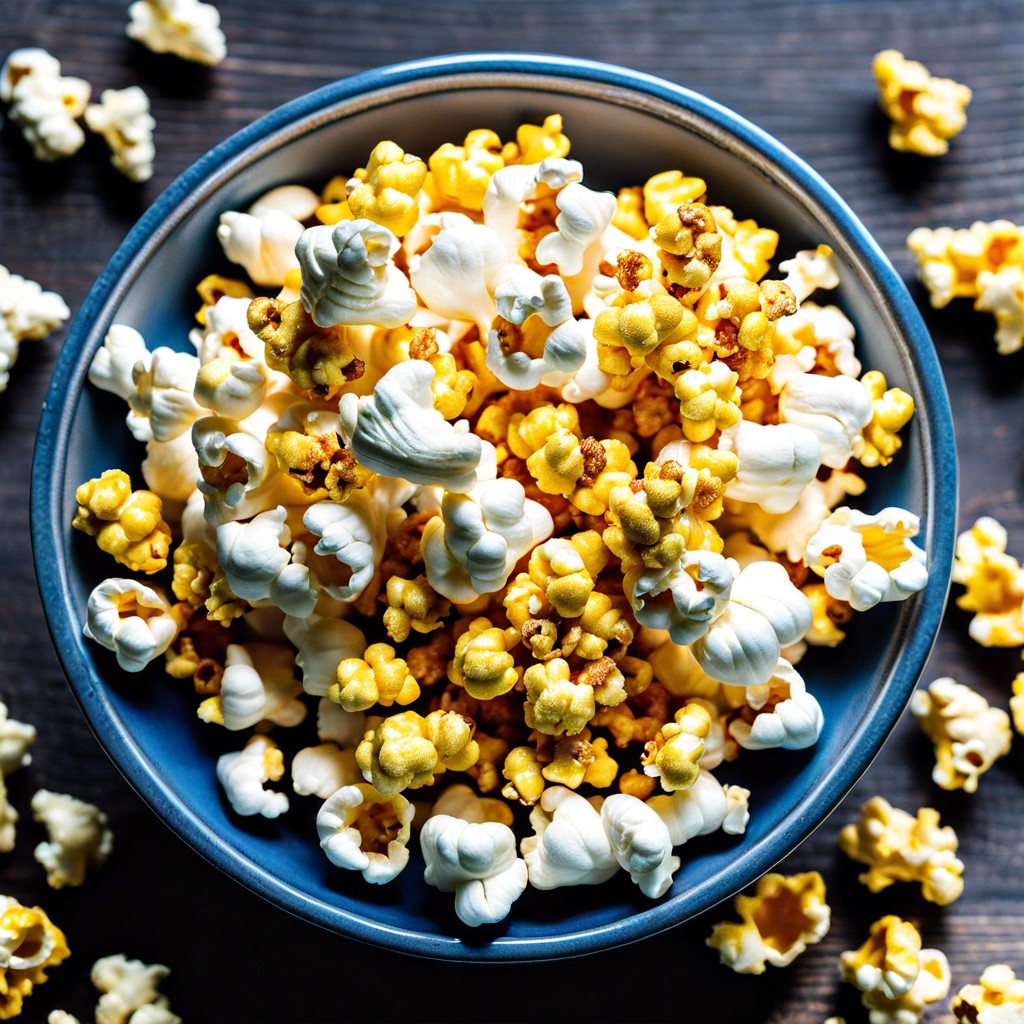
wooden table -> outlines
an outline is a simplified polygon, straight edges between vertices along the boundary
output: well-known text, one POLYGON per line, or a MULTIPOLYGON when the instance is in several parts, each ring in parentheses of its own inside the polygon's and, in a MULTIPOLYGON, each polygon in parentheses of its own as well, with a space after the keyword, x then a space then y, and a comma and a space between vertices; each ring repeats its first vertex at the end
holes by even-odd
MULTIPOLYGON (((66 930, 74 954, 29 1001, 25 1019, 38 1020, 59 1005, 89 1020, 95 1000, 87 970, 96 957, 116 951, 173 968, 164 988, 185 1021, 483 1020, 566 1019, 818 1023, 833 1012, 864 1021, 856 991, 838 982, 836 957, 861 942, 871 921, 887 911, 910 916, 951 961, 955 988, 974 979, 987 964, 1006 960, 1024 973, 1024 740, 986 775, 976 796, 943 793, 930 782, 931 748, 907 715, 869 772, 835 815, 782 866, 785 871, 819 869, 829 885, 834 924, 827 938, 788 968, 757 978, 733 976, 702 943, 713 922, 729 915, 724 906, 676 930, 618 952, 516 969, 430 964, 361 947, 291 918, 220 875, 169 833, 122 780, 88 730, 53 655, 29 560, 28 482, 35 425, 61 336, 25 347, 0 406, 5 465, 1 480, 0 694, 15 717, 35 723, 40 733, 32 764, 9 780, 12 800, 22 814, 17 849, 0 859, 0 890, 43 905, 66 930), (907 809, 933 804, 958 831, 967 872, 966 894, 948 909, 926 904, 909 885, 872 897, 856 880, 858 869, 836 850, 836 832, 876 792, 907 809), (79 889, 50 892, 31 852, 42 835, 27 806, 39 786, 73 793, 105 808, 117 837, 114 856, 79 889)), ((372 0, 221 0, 229 57, 215 70, 155 56, 125 38, 125 1, 0 0, 0 49, 43 45, 98 91, 138 83, 150 94, 158 127, 156 176, 145 186, 131 186, 107 165, 102 143, 94 137, 75 159, 51 166, 35 163, 10 123, 0 134, 0 263, 61 292, 74 311, 131 224, 163 187, 214 143, 280 103, 341 76, 403 59, 476 48, 558 52, 630 65, 702 91, 758 123, 804 157, 840 191, 909 281, 913 270, 903 242, 910 228, 1004 217, 1024 221, 1024 4, 1010 0, 854 0, 847 2, 716 0, 710 3, 486 0, 398 5, 372 0), (946 158, 928 163, 889 151, 870 69, 872 54, 891 46, 974 88, 969 125, 946 158)), ((1024 412, 1024 354, 997 356, 991 318, 959 303, 925 315, 948 376, 961 456, 961 521, 994 514, 1010 529, 1010 550, 1024 556, 1020 429, 1024 412)), ((967 614, 950 607, 924 680, 951 674, 1005 707, 1020 652, 982 650, 967 637, 967 614)), ((951 1019, 943 1004, 932 1008, 928 1020, 951 1019)), ((913 282, 913 295, 926 308, 924 290, 913 282)))

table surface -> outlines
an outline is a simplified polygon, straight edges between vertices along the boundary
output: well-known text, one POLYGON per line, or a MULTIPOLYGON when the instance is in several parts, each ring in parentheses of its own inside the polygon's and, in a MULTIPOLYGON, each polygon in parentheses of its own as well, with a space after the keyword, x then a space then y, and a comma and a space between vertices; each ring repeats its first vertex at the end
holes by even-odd
MULTIPOLYGON (((162 188, 217 141, 275 106, 338 77, 399 60, 480 48, 558 52, 628 65, 702 91, 751 119, 803 156, 843 195, 907 279, 930 327, 949 382, 961 463, 960 523, 990 513, 1007 525, 1011 551, 1024 555, 1020 428, 1024 414, 1024 354, 997 356, 991 318, 962 302, 934 313, 916 281, 904 241, 910 228, 1005 217, 1024 222, 1024 4, 1010 0, 853 0, 845 2, 722 0, 701 5, 662 0, 400 3, 221 0, 229 57, 214 70, 151 54, 124 36, 126 2, 0 0, 0 49, 42 45, 98 90, 140 83, 151 96, 156 121, 157 171, 149 183, 133 187, 108 167, 101 142, 93 137, 77 158, 52 166, 37 164, 9 122, 0 133, 0 263, 61 293, 74 311, 126 232, 162 188), (945 158, 931 161, 896 155, 885 146, 885 120, 876 108, 870 57, 891 46, 974 89, 968 127, 945 158)), ((0 590, 0 699, 40 730, 32 764, 10 779, 11 800, 22 816, 16 850, 0 858, 0 890, 45 907, 68 933, 73 955, 27 1003, 26 1019, 41 1020, 56 1006, 90 1019, 95 1000, 87 970, 96 957, 116 952, 172 967, 164 989, 185 1021, 478 1020, 569 1019, 819 1023, 833 1012, 864 1021, 856 991, 837 980, 837 955, 860 944, 872 919, 891 911, 911 918, 951 960, 954 988, 973 980, 988 963, 1004 961, 1024 970, 1024 739, 985 776, 976 795, 942 792, 930 781, 931 749, 907 713, 872 767, 834 815, 781 866, 785 872, 819 869, 828 883, 834 923, 827 938, 788 967, 757 978, 732 975, 703 944, 713 922, 730 915, 726 905, 672 931, 622 950, 578 960, 513 968, 425 963, 367 948, 320 931, 261 901, 193 854, 158 821, 118 774, 88 729, 53 654, 29 559, 28 482, 35 424, 63 333, 24 348, 0 407, 6 470, 0 477, 0 560, 7 582, 0 590), (857 881, 858 868, 837 852, 836 833, 876 792, 908 810, 930 803, 958 830, 967 879, 965 896, 948 908, 933 907, 908 885, 872 897, 857 881), (39 787, 74 793, 105 808, 116 835, 115 853, 80 889, 48 890, 31 851, 42 835, 27 806, 39 787)), ((950 607, 923 681, 950 674, 1004 707, 1021 653, 981 649, 967 637, 967 613, 950 607)), ((928 1021, 951 1020, 945 1004, 931 1008, 928 1021)))

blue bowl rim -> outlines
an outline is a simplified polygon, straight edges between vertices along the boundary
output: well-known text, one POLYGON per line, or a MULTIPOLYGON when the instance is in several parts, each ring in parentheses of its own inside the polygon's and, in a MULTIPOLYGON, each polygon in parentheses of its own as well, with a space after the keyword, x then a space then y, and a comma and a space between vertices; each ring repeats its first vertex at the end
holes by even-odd
POLYGON ((43 406, 35 443, 31 489, 32 542, 36 574, 48 624, 61 665, 97 739, 130 784, 161 819, 205 859, 254 892, 296 916, 359 941, 419 956, 482 962, 529 961, 581 955, 640 940, 674 926, 724 900, 786 857, 824 821, 870 764, 903 712, 935 642, 948 591, 957 513, 956 454, 949 401, 937 354, 915 303, 886 256, 849 207, 813 169, 781 143, 733 111, 689 89, 639 71, 605 63, 541 53, 494 52, 443 55, 386 66, 344 78, 278 107, 211 149, 167 187, 128 234, 84 300, 58 358, 43 406), (394 87, 446 78, 467 79, 473 76, 510 76, 520 86, 532 80, 573 80, 625 90, 684 110, 706 122, 721 138, 732 138, 792 179, 825 213, 866 262, 892 324, 913 353, 921 388, 917 404, 926 408, 922 432, 927 510, 923 521, 930 562, 929 585, 910 602, 912 609, 901 621, 906 643, 874 710, 848 741, 846 755, 802 797, 781 827, 738 858, 727 872, 687 893, 687 912, 681 917, 676 899, 654 904, 639 914, 585 931, 545 937, 501 937, 480 946, 457 939, 396 928, 321 902, 263 869, 227 845, 159 779, 159 771, 117 718, 74 624, 81 611, 72 599, 63 549, 67 530, 61 511, 65 478, 60 458, 75 409, 64 397, 79 390, 86 371, 79 358, 100 317, 112 316, 122 272, 148 250, 151 236, 198 188, 262 140, 344 102, 394 87), (934 466, 944 467, 940 485, 934 466))

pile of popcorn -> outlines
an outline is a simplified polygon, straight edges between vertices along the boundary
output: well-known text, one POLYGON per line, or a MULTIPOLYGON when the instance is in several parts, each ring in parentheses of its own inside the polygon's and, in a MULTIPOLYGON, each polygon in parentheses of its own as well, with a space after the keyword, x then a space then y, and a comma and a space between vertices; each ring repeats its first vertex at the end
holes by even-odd
POLYGON ((717 782, 711 771, 747 750, 808 748, 822 731, 823 713, 796 666, 808 644, 836 646, 851 615, 922 590, 928 577, 915 514, 895 507, 865 513, 842 503, 866 487, 852 467, 891 463, 915 403, 875 370, 861 375, 852 325, 838 307, 809 300, 839 283, 829 248, 797 253, 769 277, 778 234, 708 201, 706 182, 671 169, 614 194, 588 189, 557 114, 505 141, 486 128, 439 147, 426 161, 385 140, 350 178, 333 178, 321 192, 287 184, 220 218, 218 241, 248 278, 205 277, 190 351, 153 348, 131 326, 115 324, 91 362, 90 381, 128 402, 128 430, 146 446, 140 490, 120 467, 78 486, 75 525, 132 574, 170 576, 169 585, 116 574, 90 593, 85 632, 132 672, 161 657, 172 677, 193 680, 201 721, 252 736, 218 761, 217 774, 236 813, 275 817, 287 811, 285 754, 274 731, 300 725, 315 697, 317 742, 290 758, 293 791, 323 800, 316 827, 330 861, 382 884, 406 867, 415 826, 429 884, 455 893, 456 914, 470 926, 501 921, 524 889, 599 883, 623 868, 648 897, 664 895, 680 862, 673 849, 709 831, 743 832, 749 791, 717 782), (530 835, 513 832, 518 806, 529 808, 530 835))

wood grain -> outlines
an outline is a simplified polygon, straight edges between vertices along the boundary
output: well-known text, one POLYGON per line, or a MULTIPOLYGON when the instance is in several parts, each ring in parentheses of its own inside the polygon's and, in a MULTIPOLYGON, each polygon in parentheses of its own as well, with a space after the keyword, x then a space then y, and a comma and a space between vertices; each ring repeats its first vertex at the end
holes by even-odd
MULTIPOLYGON (((892 911, 919 921, 926 941, 948 953, 956 987, 974 979, 987 964, 1004 960, 1024 972, 1024 740, 983 779, 978 795, 944 794, 929 782, 930 748, 906 717, 866 776, 831 819, 785 863, 782 870, 820 869, 828 882, 834 922, 828 937, 787 969, 748 979, 724 971, 702 941, 728 907, 628 949, 574 961, 509 969, 428 964, 370 950, 318 931, 263 903, 201 861, 155 819, 108 762, 84 722, 53 656, 29 561, 28 481, 33 433, 61 336, 24 349, 0 405, 5 470, 1 475, 0 697, 41 731, 32 765, 10 779, 12 800, 22 813, 18 848, 0 861, 0 888, 44 905, 68 931, 74 955, 31 1000, 25 1019, 39 1020, 58 1005, 89 1019, 94 1001, 87 968, 98 955, 120 952, 173 967, 165 989, 186 1021, 483 1020, 566 1019, 817 1024, 833 1012, 864 1021, 855 991, 837 981, 836 957, 860 942, 873 918, 892 911), (958 830, 967 871, 967 893, 949 909, 927 905, 909 887, 869 896, 834 845, 838 829, 875 792, 908 809, 931 803, 958 830), (106 808, 117 836, 115 858, 80 890, 49 892, 30 852, 42 835, 27 806, 39 786, 73 792, 106 808)), ((150 93, 158 126, 156 176, 143 187, 130 186, 108 166, 102 144, 93 138, 75 159, 54 167, 37 164, 10 123, 0 131, 0 263, 61 292, 74 311, 129 227, 164 186, 209 147, 270 108, 338 77, 393 61, 478 48, 558 52, 632 66, 700 90, 752 119, 807 159, 839 190, 908 280, 913 270, 903 239, 917 224, 963 226, 976 219, 1024 217, 1024 5, 1014 0, 884 0, 750 2, 465 0, 410 5, 367 0, 221 0, 229 57, 215 70, 152 55, 124 37, 125 0, 0 0, 0 49, 43 45, 98 90, 138 83, 150 93), (927 162, 889 152, 870 74, 871 55, 891 46, 974 88, 968 127, 945 159, 927 162)), ((1021 426, 1024 415, 1024 354, 997 356, 991 318, 960 303, 935 313, 912 282, 947 373, 958 433, 961 523, 992 513, 1009 528, 1012 551, 1024 556, 1021 426)), ((950 607, 924 680, 950 673, 1004 706, 1020 652, 981 650, 966 637, 967 615, 950 607)), ((948 1006, 939 1006, 927 1019, 949 1021, 948 1006)))

